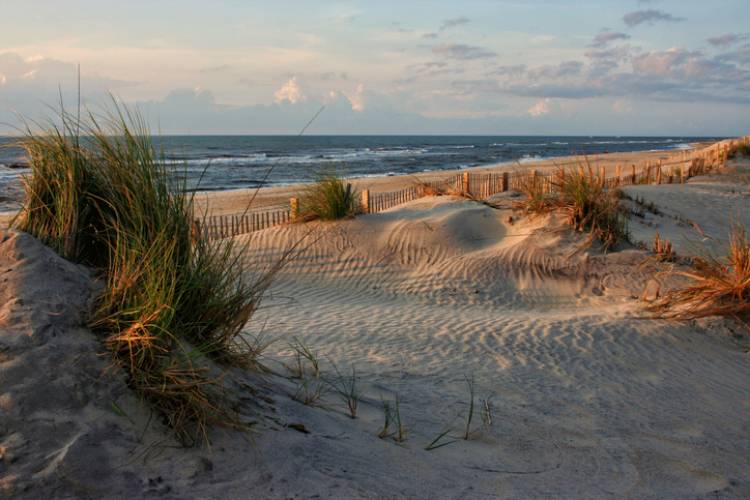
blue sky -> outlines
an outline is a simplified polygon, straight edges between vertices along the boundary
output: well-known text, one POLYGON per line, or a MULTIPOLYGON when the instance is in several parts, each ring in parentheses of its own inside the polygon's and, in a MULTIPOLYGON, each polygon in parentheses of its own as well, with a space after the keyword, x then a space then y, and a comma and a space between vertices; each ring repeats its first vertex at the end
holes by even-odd
POLYGON ((161 133, 296 133, 319 108, 326 107, 308 133, 504 134, 735 135, 750 133, 750 17, 746 0, 684 1, 653 0, 543 1, 466 0, 337 2, 329 1, 98 1, 4 0, 0 46, 0 133, 9 133, 18 113, 34 118, 42 117, 61 91, 65 102, 75 103, 76 64, 81 63, 84 99, 91 108, 105 102, 108 91, 142 110, 161 133))

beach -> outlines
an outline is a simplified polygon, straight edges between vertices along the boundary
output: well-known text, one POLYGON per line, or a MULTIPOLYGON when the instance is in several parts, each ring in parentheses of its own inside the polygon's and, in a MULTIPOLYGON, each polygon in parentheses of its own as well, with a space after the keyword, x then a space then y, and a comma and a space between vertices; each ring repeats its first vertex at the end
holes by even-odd
MULTIPOLYGON (((262 274, 293 248, 243 335, 270 342, 261 359, 267 373, 231 371, 229 390, 242 396, 237 412, 254 423, 250 434, 225 429, 211 432, 211 448, 176 448, 146 406, 129 392, 120 373, 111 373, 86 389, 84 381, 98 378, 108 365, 79 323, 91 285, 88 270, 64 262, 31 238, 5 235, 0 246, 0 269, 6 277, 6 304, 0 311, 1 341, 14 347, 4 354, 3 379, 10 385, 2 402, 10 431, 0 443, 9 475, 0 484, 8 494, 65 492, 78 495, 247 498, 333 497, 344 498, 704 498, 745 498, 750 494, 748 414, 750 407, 750 372, 748 331, 729 317, 679 321, 652 318, 644 307, 675 281, 664 273, 670 265, 651 259, 650 245, 657 230, 684 257, 699 248, 720 252, 725 248, 732 214, 750 228, 750 160, 737 158, 718 171, 692 177, 686 183, 622 186, 624 194, 651 207, 641 216, 630 216, 631 242, 606 253, 569 228, 561 214, 526 215, 514 207, 520 196, 512 192, 497 193, 482 203, 458 196, 427 196, 384 211, 341 221, 283 225, 235 237, 244 249, 240 263, 249 275, 262 274), (337 387, 353 373, 361 399, 354 419, 337 387), (320 367, 317 374, 291 345, 305 345, 320 367), (83 391, 71 404, 64 397, 48 399, 46 386, 63 395, 83 391), (31 376, 40 365, 55 370, 42 378, 31 376), (384 426, 384 405, 399 416, 384 426)), ((248 191, 200 195, 213 211, 235 213, 247 203, 248 191)), ((665 159, 663 151, 587 158, 596 167, 665 159)), ((385 191, 404 185, 403 176, 355 180, 357 187, 385 191)), ((260 190, 257 200, 271 205, 298 192, 294 187, 260 190)), ((578 158, 497 168, 551 169, 578 158)))
MULTIPOLYGON (((665 150, 599 154, 587 156, 565 156, 536 161, 510 162, 487 166, 475 167, 457 170, 443 170, 431 172, 423 172, 407 175, 376 176, 348 179, 357 190, 367 189, 374 193, 394 191, 423 182, 440 181, 465 172, 481 173, 516 172, 524 172, 536 169, 549 172, 559 167, 566 168, 589 165, 593 168, 606 167, 608 175, 614 174, 617 165, 629 165, 675 158, 685 154, 687 150, 663 149, 665 150)), ((213 215, 223 215, 242 212, 249 206, 251 210, 261 210, 265 208, 288 204, 289 198, 298 196, 303 193, 305 184, 294 184, 285 186, 223 191, 198 192, 195 199, 199 213, 207 212, 213 215)))

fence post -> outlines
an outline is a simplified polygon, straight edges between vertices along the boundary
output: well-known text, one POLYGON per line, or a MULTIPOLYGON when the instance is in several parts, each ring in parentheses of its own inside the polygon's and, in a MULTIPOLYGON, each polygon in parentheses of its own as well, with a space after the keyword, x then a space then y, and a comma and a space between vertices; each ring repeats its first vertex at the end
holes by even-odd
POLYGON ((658 184, 662 184, 662 174, 661 161, 659 161, 659 162, 656 168, 657 168, 656 177, 656 183, 658 184))
POLYGON ((461 191, 466 194, 469 194, 469 172, 464 172, 462 178, 462 187, 461 191))
POLYGON ((622 165, 620 164, 619 163, 616 167, 616 184, 618 187, 621 183, 622 175, 622 165))
POLYGON ((631 164, 631 172, 632 170, 631 177, 631 184, 635 185, 636 183, 637 178, 636 175, 636 166, 635 164, 631 164))
POLYGON ((299 202, 298 198, 294 197, 290 198, 290 217, 292 222, 296 222, 298 220, 299 216, 299 202))
POLYGON ((502 177, 502 191, 505 192, 509 190, 509 173, 507 172, 503 172, 502 177))
POLYGON ((361 193, 361 204, 363 213, 370 213, 370 194, 369 189, 364 189, 361 193))

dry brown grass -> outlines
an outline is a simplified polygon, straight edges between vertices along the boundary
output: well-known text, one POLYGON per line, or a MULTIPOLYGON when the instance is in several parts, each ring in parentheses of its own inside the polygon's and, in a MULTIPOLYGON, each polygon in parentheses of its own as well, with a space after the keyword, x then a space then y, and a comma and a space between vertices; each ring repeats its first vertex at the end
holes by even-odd
POLYGON ((566 214, 568 224, 577 231, 589 233, 601 242, 606 251, 622 240, 627 240, 629 236, 627 220, 619 208, 619 199, 617 191, 606 188, 604 179, 595 174, 590 166, 580 166, 576 169, 568 170, 561 168, 555 171, 550 179, 543 176, 527 176, 521 183, 521 192, 525 195, 525 199, 516 203, 515 207, 529 213, 546 213, 552 211, 560 211, 566 214))
POLYGON ((660 235, 657 230, 655 235, 652 247, 652 251, 656 254, 657 259, 660 261, 673 261, 677 258, 670 240, 662 239, 660 235))
POLYGON ((421 196, 461 196, 466 197, 468 194, 457 188, 450 182, 438 181, 427 182, 429 181, 423 181, 416 177, 413 177, 413 184, 417 189, 421 196))
POLYGON ((691 319, 712 316, 731 316, 739 318, 747 318, 750 314, 750 243, 746 228, 738 222, 733 222, 730 234, 729 248, 727 254, 721 257, 695 257, 689 270, 676 272, 676 274, 688 279, 690 283, 685 286, 668 292, 651 307, 656 312, 662 317, 681 319, 691 319))

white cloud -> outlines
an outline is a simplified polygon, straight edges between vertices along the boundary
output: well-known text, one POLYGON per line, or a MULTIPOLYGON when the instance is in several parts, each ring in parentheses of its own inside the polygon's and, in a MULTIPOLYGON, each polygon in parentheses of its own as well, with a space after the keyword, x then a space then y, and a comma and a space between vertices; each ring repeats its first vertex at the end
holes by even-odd
POLYGON ((7 81, 7 78, 2 74, 0 74, 0 85, 4 85, 7 81))
POLYGON ((633 108, 632 104, 628 101, 623 99, 619 99, 614 101, 612 105, 612 109, 615 113, 624 114, 629 114, 633 112, 633 108))
POLYGON ((364 95, 364 86, 361 82, 356 88, 354 93, 350 95, 347 95, 347 99, 348 99, 351 105, 352 110, 357 112, 361 112, 365 110, 364 95))
POLYGON ((533 117, 539 117, 550 113, 550 102, 551 102, 549 98, 545 98, 540 100, 528 109, 527 112, 533 117))
POLYGON ((287 101, 293 104, 303 101, 305 97, 300 86, 297 81, 296 77, 292 77, 277 90, 274 93, 274 98, 277 103, 281 103, 287 101))

